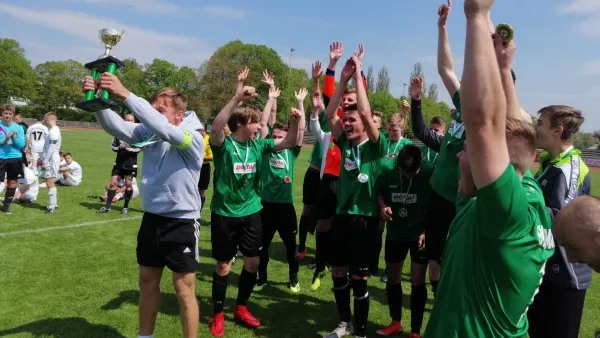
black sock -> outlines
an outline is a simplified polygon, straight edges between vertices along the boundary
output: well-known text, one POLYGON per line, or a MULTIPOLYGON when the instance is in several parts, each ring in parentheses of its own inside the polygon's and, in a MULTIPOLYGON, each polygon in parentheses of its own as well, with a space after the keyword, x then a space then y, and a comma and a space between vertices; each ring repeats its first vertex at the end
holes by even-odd
POLYGON ((107 193, 106 203, 105 207, 107 208, 111 208, 112 201, 115 196, 116 192, 115 190, 108 190, 107 193))
POLYGON ((367 280, 355 280, 351 280, 352 284, 353 291, 354 297, 354 318, 355 336, 359 336, 361 337, 366 336, 366 328, 368 319, 369 309, 369 295, 367 285, 367 280))
POLYGON ((298 252, 301 253, 306 249, 306 241, 308 230, 307 226, 307 222, 308 218, 306 216, 302 215, 300 219, 299 228, 299 239, 298 252))
POLYGON ((350 282, 347 276, 340 278, 333 278, 334 290, 334 295, 337 307, 340 320, 349 323, 351 320, 350 297, 350 282))
POLYGON ((328 246, 330 231, 326 232, 317 232, 316 235, 316 257, 315 257, 317 265, 315 271, 316 273, 324 271, 327 260, 327 254, 328 246))
POLYGON ((7 186, 6 190, 4 202, 4 209, 7 210, 14 197, 16 190, 16 188, 8 188, 7 186))
POLYGON ((201 206, 200 210, 202 213, 202 210, 205 204, 205 200, 206 200, 205 196, 201 196, 201 206))
POLYGON ((425 305, 427 298, 427 289, 425 284, 417 286, 412 286, 411 294, 410 298, 411 320, 411 332, 420 334, 420 330, 422 325, 423 317, 425 309, 425 305))
POLYGON ((225 298, 226 294, 226 290, 228 285, 228 275, 224 276, 220 276, 215 272, 213 273, 212 288, 212 297, 214 312, 214 314, 218 314, 223 312, 225 298))
POLYGON ((395 285, 389 284, 386 285, 386 291, 388 304, 390 315, 393 321, 397 321, 400 322, 402 317, 402 290, 401 283, 393 284, 395 285))
POLYGON ((435 281, 431 280, 430 281, 432 288, 432 290, 434 298, 435 298, 437 293, 437 289, 439 281, 435 281))
POLYGON ((246 306, 252 292, 254 286, 256 282, 257 275, 256 271, 255 273, 248 272, 245 268, 241 272, 238 286, 238 290, 237 305, 246 306))
POLYGON ((128 208, 130 200, 133 194, 133 191, 130 189, 129 189, 125 191, 124 198, 124 208, 128 208))

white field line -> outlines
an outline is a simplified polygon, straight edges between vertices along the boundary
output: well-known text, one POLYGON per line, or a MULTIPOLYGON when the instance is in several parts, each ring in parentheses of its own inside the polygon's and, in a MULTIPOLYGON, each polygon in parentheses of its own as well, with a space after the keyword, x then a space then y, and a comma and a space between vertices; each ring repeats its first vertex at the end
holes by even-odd
MULTIPOLYGON (((126 221, 140 219, 143 217, 141 216, 137 216, 133 217, 121 218, 99 221, 83 222, 85 223, 67 225, 50 227, 35 229, 26 230, 9 232, 4 233, 0 233, 0 237, 5 237, 19 235, 44 232, 56 230, 68 229, 84 227, 122 221, 126 221)), ((203 209, 202 213, 208 212, 210 209, 203 209)), ((301 199, 303 196, 299 196, 294 199, 301 199)))

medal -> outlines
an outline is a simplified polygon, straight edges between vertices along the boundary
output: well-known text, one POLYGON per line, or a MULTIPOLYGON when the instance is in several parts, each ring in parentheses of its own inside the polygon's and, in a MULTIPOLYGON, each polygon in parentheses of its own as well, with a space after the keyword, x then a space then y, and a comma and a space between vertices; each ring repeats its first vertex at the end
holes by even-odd
POLYGON ((246 174, 242 174, 241 178, 242 182, 243 182, 245 183, 248 179, 248 175, 246 174))
POLYGON ((514 31, 512 27, 510 25, 506 24, 499 24, 496 28, 496 33, 499 34, 503 42, 509 42, 513 40, 514 36, 514 31))
POLYGON ((369 178, 367 174, 363 173, 360 173, 358 176, 358 181, 361 183, 367 183, 369 178))
POLYGON ((405 208, 401 208, 399 211, 399 216, 403 218, 406 218, 408 214, 407 209, 405 208))
POLYGON ((285 176, 284 181, 284 182, 288 184, 291 183, 291 178, 289 176, 285 176))

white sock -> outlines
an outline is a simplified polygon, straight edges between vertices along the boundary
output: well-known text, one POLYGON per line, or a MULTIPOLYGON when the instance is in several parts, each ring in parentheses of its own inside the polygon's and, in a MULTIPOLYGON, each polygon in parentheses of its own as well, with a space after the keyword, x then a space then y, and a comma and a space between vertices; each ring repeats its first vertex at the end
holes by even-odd
POLYGON ((6 187, 7 186, 3 183, 5 182, 0 182, 0 193, 2 193, 6 187))
POLYGON ((56 208, 57 202, 57 191, 56 187, 51 187, 53 188, 49 188, 48 192, 49 208, 56 208))
POLYGON ((138 335, 138 338, 153 338, 153 335, 145 336, 138 335))

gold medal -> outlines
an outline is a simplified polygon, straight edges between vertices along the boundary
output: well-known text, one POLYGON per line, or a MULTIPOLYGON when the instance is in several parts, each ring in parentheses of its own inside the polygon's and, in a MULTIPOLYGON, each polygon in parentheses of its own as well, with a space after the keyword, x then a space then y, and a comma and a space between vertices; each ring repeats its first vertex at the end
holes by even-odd
POLYGON ((405 208, 401 208, 399 211, 399 216, 403 218, 406 218, 408 214, 407 209, 405 208))
POLYGON ((506 24, 498 24, 496 28, 496 33, 499 34, 503 42, 509 42, 513 40, 514 36, 514 31, 512 27, 510 25, 506 24))

